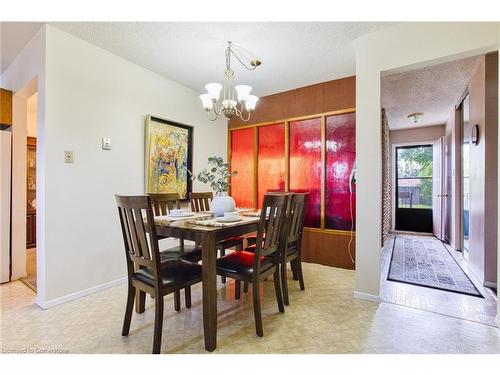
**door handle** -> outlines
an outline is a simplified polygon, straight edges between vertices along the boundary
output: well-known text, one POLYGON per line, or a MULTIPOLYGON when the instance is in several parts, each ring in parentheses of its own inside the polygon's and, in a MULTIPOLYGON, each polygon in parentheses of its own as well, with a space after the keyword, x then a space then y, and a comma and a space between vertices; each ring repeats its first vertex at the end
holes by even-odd
POLYGON ((448 197, 448 194, 438 194, 438 197, 448 197))

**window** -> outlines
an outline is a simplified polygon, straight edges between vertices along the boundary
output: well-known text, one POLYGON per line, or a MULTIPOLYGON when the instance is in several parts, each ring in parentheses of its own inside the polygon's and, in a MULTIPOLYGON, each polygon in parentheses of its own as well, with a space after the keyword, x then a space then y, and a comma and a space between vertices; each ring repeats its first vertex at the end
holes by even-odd
POLYGON ((431 145, 426 145, 422 146, 417 146, 399 147, 396 149, 397 163, 397 208, 428 209, 432 209, 432 191, 433 185, 432 181, 433 167, 433 149, 431 145))

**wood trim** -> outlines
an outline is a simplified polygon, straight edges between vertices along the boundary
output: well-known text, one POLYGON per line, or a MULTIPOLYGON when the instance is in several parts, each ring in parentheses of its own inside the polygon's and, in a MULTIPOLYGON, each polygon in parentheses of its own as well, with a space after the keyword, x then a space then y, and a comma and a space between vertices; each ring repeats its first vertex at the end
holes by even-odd
POLYGON ((351 107, 349 108, 333 111, 318 113, 304 116, 282 119, 274 121, 269 121, 241 126, 230 128, 227 129, 230 132, 237 130, 263 126, 272 125, 282 123, 288 123, 294 121, 298 121, 330 116, 349 113, 356 112, 356 107, 351 107))
MULTIPOLYGON (((261 97, 259 101, 256 109, 252 114, 252 123, 262 123, 268 121, 278 121, 281 119, 290 119, 313 114, 323 113, 329 111, 335 111, 355 106, 356 80, 356 76, 351 76, 298 88, 283 92, 261 97)), ((229 128, 234 128, 247 125, 241 119, 233 117, 229 123, 229 128)))
MULTIPOLYGON (((229 171, 231 171, 231 133, 228 128, 227 135, 227 148, 226 152, 227 158, 227 162, 229 165, 229 171)), ((229 177, 229 185, 228 192, 230 196, 231 194, 231 177, 229 177)))
POLYGON ((253 200, 254 208, 257 209, 258 207, 258 129, 256 126, 254 129, 254 160, 253 164, 254 170, 254 177, 253 196, 253 200))
POLYGON ((328 229, 324 229, 309 227, 304 227, 304 231, 311 232, 322 233, 334 235, 343 235, 350 236, 352 232, 355 236, 355 231, 340 230, 328 229))
POLYGON ((290 186, 290 155, 289 134, 289 122, 285 120, 285 192, 289 192, 290 186))
POLYGON ((325 208, 326 190, 325 192, 326 186, 326 123, 325 116, 321 116, 321 121, 321 172, 320 197, 320 205, 321 203, 320 212, 320 227, 323 231, 325 228, 325 208))

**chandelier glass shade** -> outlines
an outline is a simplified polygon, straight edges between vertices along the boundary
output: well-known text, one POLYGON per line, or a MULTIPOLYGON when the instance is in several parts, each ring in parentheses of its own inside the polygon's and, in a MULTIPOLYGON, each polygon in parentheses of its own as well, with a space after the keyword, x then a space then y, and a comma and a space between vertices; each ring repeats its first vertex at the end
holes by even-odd
POLYGON ((247 70, 253 70, 262 63, 256 59, 252 59, 249 65, 245 64, 235 53, 229 41, 225 52, 226 62, 225 79, 224 84, 214 83, 209 83, 205 85, 206 93, 199 96, 203 106, 210 120, 214 121, 222 114, 228 119, 235 116, 240 118, 244 121, 250 120, 251 112, 254 110, 259 99, 257 96, 250 94, 252 87, 247 85, 234 85, 234 72, 231 68, 231 56, 234 56, 247 70))

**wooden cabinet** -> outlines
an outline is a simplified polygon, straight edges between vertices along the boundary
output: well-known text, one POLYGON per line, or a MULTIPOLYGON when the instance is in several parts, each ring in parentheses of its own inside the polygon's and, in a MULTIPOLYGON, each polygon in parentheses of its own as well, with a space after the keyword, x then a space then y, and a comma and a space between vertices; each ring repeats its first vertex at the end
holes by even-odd
POLYGON ((36 213, 29 213, 27 214, 26 225, 27 225, 26 232, 26 245, 27 249, 36 247, 36 213))
POLYGON ((27 157, 26 161, 27 169, 27 222, 26 244, 27 248, 32 248, 36 246, 36 138, 28 137, 27 142, 27 157))
POLYGON ((0 126, 3 128, 5 125, 7 127, 12 125, 12 92, 4 89, 0 89, 0 126))

